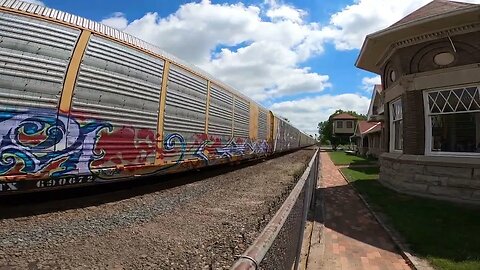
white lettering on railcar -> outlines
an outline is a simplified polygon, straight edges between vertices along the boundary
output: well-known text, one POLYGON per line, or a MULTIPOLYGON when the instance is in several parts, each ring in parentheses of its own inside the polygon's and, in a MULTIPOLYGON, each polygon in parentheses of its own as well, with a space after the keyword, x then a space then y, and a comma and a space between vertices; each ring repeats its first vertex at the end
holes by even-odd
POLYGON ((78 184, 85 183, 90 183, 94 181, 94 179, 93 175, 86 175, 84 176, 72 176, 54 179, 41 180, 37 181, 36 186, 39 188, 51 187, 62 186, 78 184))
POLYGON ((16 191, 18 190, 17 183, 11 182, 13 183, 0 183, 0 192, 5 191, 16 191))

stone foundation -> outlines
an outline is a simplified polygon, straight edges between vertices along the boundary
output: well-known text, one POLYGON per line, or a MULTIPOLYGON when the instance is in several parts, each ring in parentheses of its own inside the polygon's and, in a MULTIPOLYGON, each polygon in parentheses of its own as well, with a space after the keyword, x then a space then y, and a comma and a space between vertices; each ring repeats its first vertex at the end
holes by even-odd
POLYGON ((380 179, 381 183, 400 192, 446 200, 471 203, 480 204, 480 158, 476 157, 469 158, 463 157, 441 157, 412 155, 389 153, 383 153, 380 157, 380 179))

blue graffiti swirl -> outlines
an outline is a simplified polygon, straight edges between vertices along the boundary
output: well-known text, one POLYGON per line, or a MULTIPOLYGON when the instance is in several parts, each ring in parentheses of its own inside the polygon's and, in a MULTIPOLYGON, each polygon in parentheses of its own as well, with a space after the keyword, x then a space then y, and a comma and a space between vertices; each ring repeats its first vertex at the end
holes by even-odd
POLYGON ((60 121, 56 118, 48 117, 31 117, 22 121, 19 126, 15 128, 14 132, 17 136, 16 141, 24 147, 28 147, 34 150, 47 149, 55 145, 60 142, 64 135, 66 131, 65 124, 60 121), (46 130, 47 139, 35 146, 29 146, 28 144, 24 144, 18 137, 20 134, 24 134, 30 136, 37 134, 42 131, 46 130))
POLYGON ((181 144, 180 145, 180 156, 177 161, 178 162, 182 161, 184 157, 186 150, 186 143, 182 135, 181 135, 177 133, 173 133, 168 135, 166 139, 164 141, 164 150, 168 151, 172 151, 177 147, 177 143, 181 144))
POLYGON ((112 127, 109 123, 92 121, 85 124, 81 124, 72 117, 57 115, 56 111, 46 111, 26 112, 14 112, 8 111, 0 112, 0 175, 6 174, 16 166, 21 166, 19 172, 28 174, 42 172, 47 167, 54 162, 62 161, 58 167, 50 175, 54 177, 72 173, 89 173, 89 167, 90 163, 103 157, 105 153, 95 153, 93 149, 99 132, 105 128, 112 131, 112 127), (21 135, 27 136, 32 136, 42 134, 45 138, 43 140, 37 139, 30 142, 23 142, 20 138, 21 135))

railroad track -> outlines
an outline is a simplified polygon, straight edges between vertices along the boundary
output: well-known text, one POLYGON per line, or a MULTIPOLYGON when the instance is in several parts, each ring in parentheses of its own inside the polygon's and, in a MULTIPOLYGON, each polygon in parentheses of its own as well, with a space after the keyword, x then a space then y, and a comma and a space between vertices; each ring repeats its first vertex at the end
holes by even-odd
POLYGON ((226 164, 210 167, 206 167, 193 171, 189 171, 168 175, 150 176, 138 179, 106 183, 99 185, 93 185, 60 189, 56 190, 46 190, 42 192, 36 192, 16 194, 12 194, 4 196, 0 196, 0 219, 24 217, 52 212, 63 211, 70 209, 81 208, 114 202, 130 198, 160 191, 192 183, 258 164, 264 161, 274 159, 288 154, 292 152, 285 152, 259 159, 245 160, 235 164, 226 164))
POLYGON ((153 179, 146 179, 140 183, 121 183, 115 186, 105 186, 109 190, 95 191, 99 187, 60 191, 70 193, 70 197, 48 197, 48 193, 36 193, 16 200, 25 200, 23 204, 15 205, 15 200, 9 201, 2 200, 2 216, 11 207, 10 212, 0 222, 0 233, 4 236, 0 241, 0 265, 9 269, 162 269, 227 269, 233 264, 236 255, 242 254, 253 241, 277 210, 296 182, 295 176, 303 170, 315 151, 304 149, 262 162, 251 162, 237 166, 177 175, 175 185, 167 179, 163 182, 153 179), (38 201, 37 206, 32 209, 25 208, 27 198, 38 201), (15 216, 15 210, 22 213, 15 216))

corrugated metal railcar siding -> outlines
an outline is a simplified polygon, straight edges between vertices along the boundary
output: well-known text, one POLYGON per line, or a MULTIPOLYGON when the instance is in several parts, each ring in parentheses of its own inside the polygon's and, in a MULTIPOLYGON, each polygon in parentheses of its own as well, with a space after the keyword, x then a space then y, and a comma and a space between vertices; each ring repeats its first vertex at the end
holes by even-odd
POLYGON ((292 137, 290 145, 290 149, 295 149, 299 147, 299 134, 300 134, 299 130, 289 124, 290 127, 293 133, 292 132, 292 137))
POLYGON ((207 90, 207 80, 201 78, 173 64, 170 68, 167 85, 167 91, 164 126, 164 138, 168 143, 168 138, 174 134, 182 135, 185 145, 175 144, 175 151, 165 151, 164 155, 167 160, 191 159, 196 158, 195 153, 198 143, 196 136, 205 132, 205 126, 207 90))
POLYGON ((71 29, 58 25, 35 19, 0 12, 0 110, 2 114, 0 125, 0 141, 9 133, 21 132, 25 134, 27 128, 23 125, 29 125, 28 136, 23 136, 22 143, 33 146, 27 151, 34 155, 51 152, 58 148, 57 142, 67 129, 67 120, 62 118, 57 120, 57 108, 68 64, 80 31, 71 29), (32 147, 38 142, 37 133, 47 137, 41 147, 32 147), (54 127, 58 125, 60 132, 45 133, 47 129, 54 127), (37 125, 34 129, 32 125, 37 125))
POLYGON ((245 101, 237 97, 235 97, 234 102, 234 129, 233 133, 234 137, 247 139, 249 138, 250 106, 248 101, 245 101))
POLYGON ((266 140, 267 139, 268 129, 267 112, 260 109, 259 111, 258 120, 258 139, 262 140, 266 140))
POLYGON ((0 109, 8 108, 17 110, 50 109, 56 116, 56 109, 61 91, 68 63, 80 31, 25 17, 12 15, 0 12, 0 90, 0 109))
POLYGON ((153 163, 155 158, 158 114, 164 61, 153 57, 142 52, 100 37, 92 36, 88 45, 79 73, 74 93, 72 105, 72 116, 81 119, 93 119, 111 127, 109 133, 105 128, 96 146, 96 152, 102 151, 106 153, 103 159, 94 163, 93 167, 109 167, 121 163, 127 165, 153 163))
POLYGON ((283 121, 278 118, 277 119, 278 123, 277 138, 276 145, 277 143, 277 151, 281 152, 282 151, 286 150, 287 132, 287 131, 286 127, 283 121))
POLYGON ((209 126, 208 131, 209 135, 218 136, 229 137, 225 140, 228 141, 232 136, 232 124, 233 110, 232 112, 233 104, 233 95, 225 90, 217 86, 212 84, 211 86, 210 93, 209 122, 209 126))
POLYGON ((277 152, 286 151, 294 148, 298 146, 298 139, 297 135, 298 131, 288 123, 276 117, 276 120, 278 124, 276 127, 276 131, 275 144, 275 151, 277 152))

